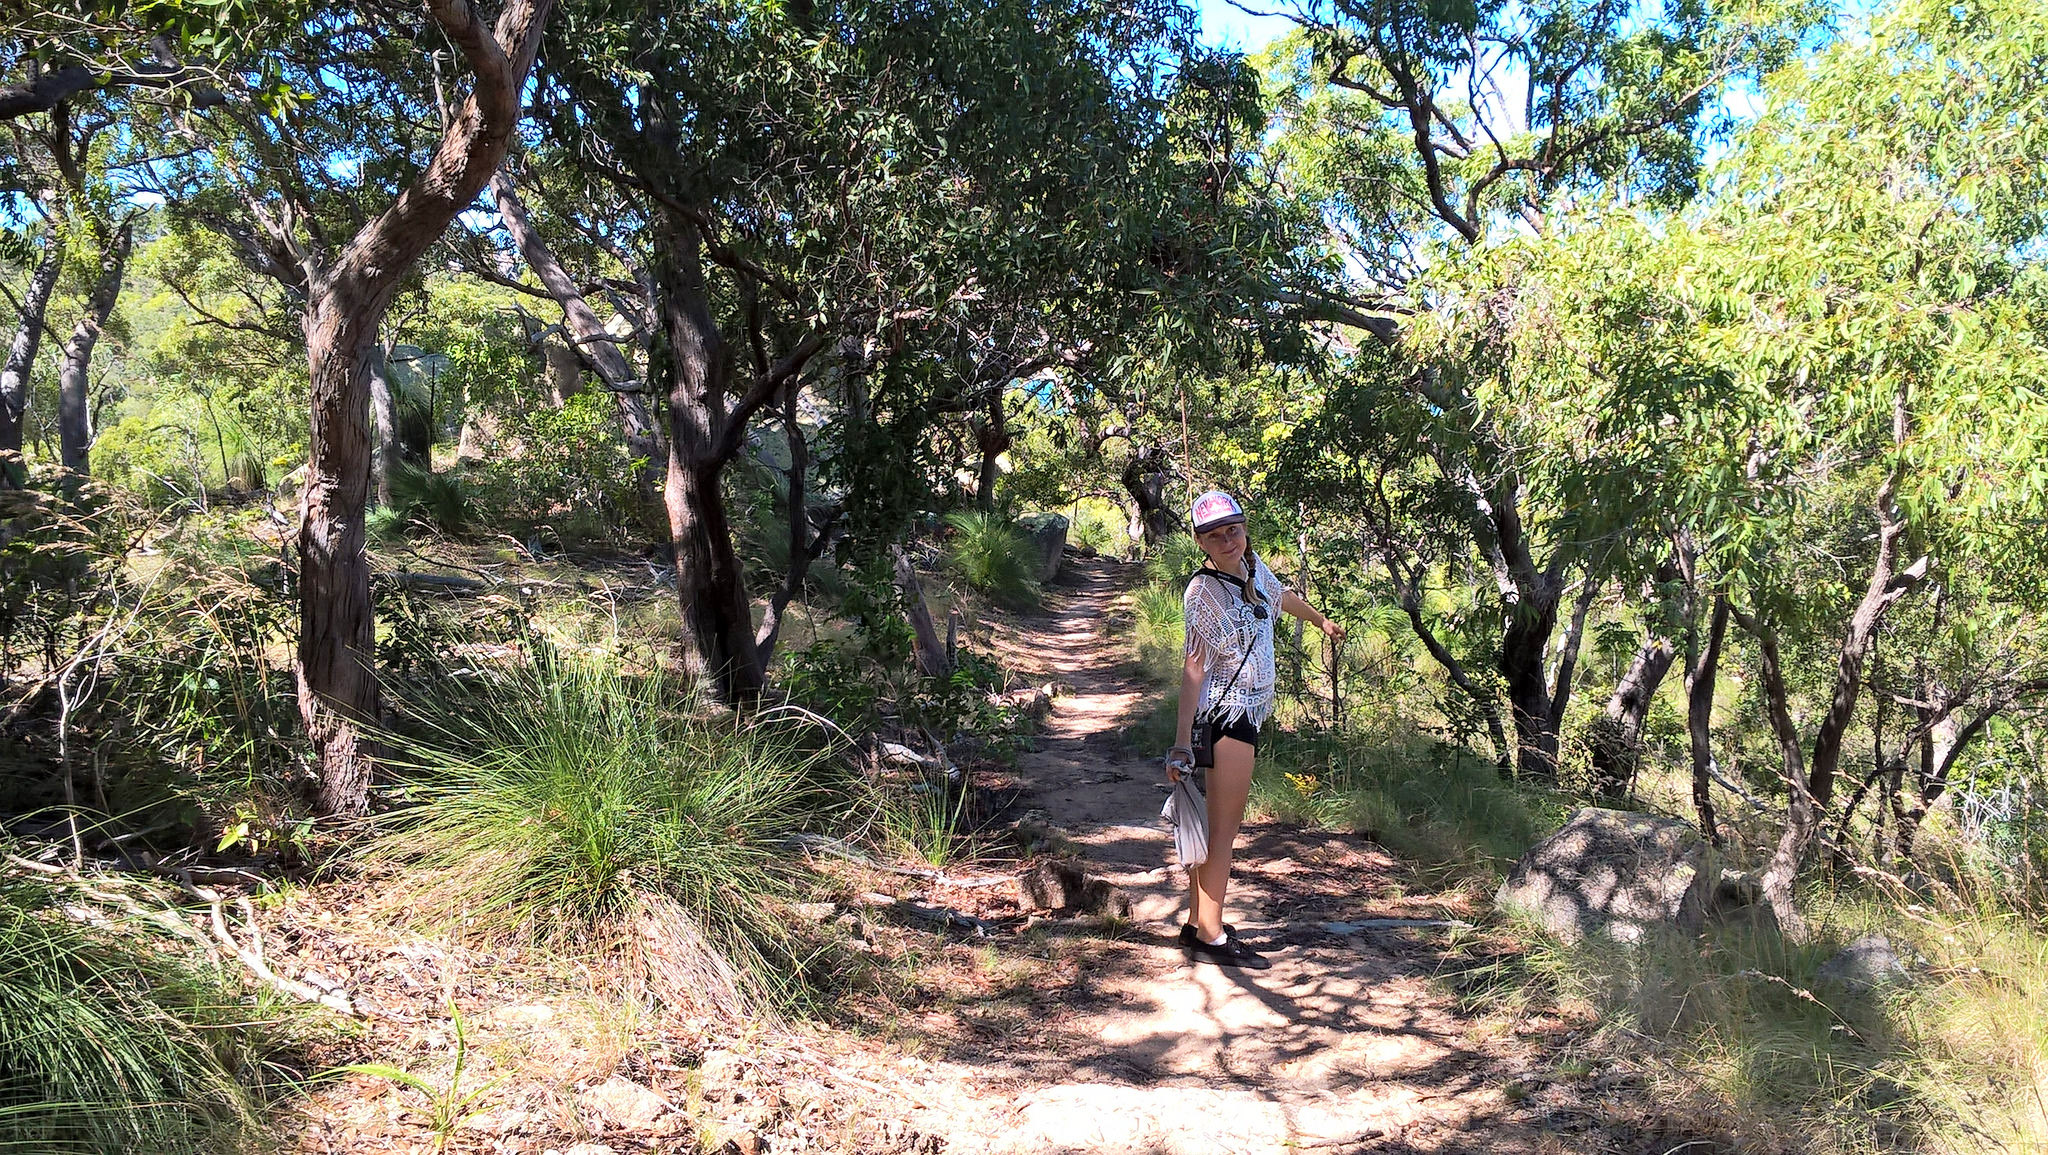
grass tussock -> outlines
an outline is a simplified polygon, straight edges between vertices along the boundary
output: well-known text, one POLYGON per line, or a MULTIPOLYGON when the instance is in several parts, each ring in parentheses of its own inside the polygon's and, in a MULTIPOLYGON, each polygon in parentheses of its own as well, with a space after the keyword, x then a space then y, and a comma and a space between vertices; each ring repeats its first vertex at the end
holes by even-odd
POLYGON ((1184 618, 1183 597, 1179 588, 1147 586, 1139 589, 1133 596, 1132 638, 1147 676, 1160 685, 1178 690, 1184 659, 1184 618))
POLYGON ((250 1072, 251 1056, 236 1050, 252 1037, 227 1028, 242 1016, 227 993, 171 956, 80 923, 60 911, 54 892, 32 880, 0 879, 0 1152, 47 1153, 200 1152, 230 1149, 251 1130, 252 1098, 237 1074, 250 1072))
POLYGON ((1732 1132, 1757 1149, 1791 1149, 1827 1155, 1903 1150, 1946 1153, 2032 1151, 2048 1147, 2048 935, 2039 924, 1988 908, 1943 911, 1868 892, 1846 895, 1815 887, 1805 899, 1818 930, 1808 942, 1792 944, 1766 928, 1741 923, 1714 927, 1703 937, 1666 936, 1628 947, 1595 938, 1567 946, 1525 926, 1528 951, 1491 967, 1473 986, 1481 1004, 1559 1005, 1597 1017, 1616 1051, 1640 1056, 1649 1042, 1664 1062, 1664 1091, 1720 1103, 1732 1132), (1907 977, 1874 988, 1823 977, 1823 965, 1849 941, 1871 932, 1886 934, 1908 966, 1907 977))
POLYGON ((477 689, 432 703, 424 725, 394 742, 415 776, 409 792, 419 801, 368 847, 369 860, 395 869, 386 897, 409 921, 464 933, 606 949, 658 937, 693 967, 772 996, 783 968, 773 963, 789 941, 775 910, 800 881, 786 839, 809 826, 832 799, 823 755, 792 727, 704 720, 689 713, 683 690, 662 676, 628 676, 609 664, 544 654, 532 666, 500 674, 477 689))
POLYGON ((946 546, 947 565, 957 578, 1008 610, 1030 610, 1040 605, 1042 594, 1037 577, 1037 560, 1030 539, 1005 520, 982 512, 963 511, 950 514, 946 520, 953 532, 946 546))
POLYGON ((1263 737, 1249 807, 1255 816, 1363 833, 1406 859, 1430 869, 1491 878, 1562 822, 1569 801, 1503 783, 1491 762, 1444 743, 1399 720, 1382 717, 1371 730, 1268 729, 1263 737))

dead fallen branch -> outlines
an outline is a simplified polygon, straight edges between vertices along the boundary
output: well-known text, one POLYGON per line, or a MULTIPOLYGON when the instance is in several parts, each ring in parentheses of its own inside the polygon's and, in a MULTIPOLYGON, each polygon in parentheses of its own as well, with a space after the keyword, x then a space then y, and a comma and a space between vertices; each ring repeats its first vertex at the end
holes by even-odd
POLYGON ((224 913, 225 898, 213 890, 194 886, 190 892, 209 903, 211 926, 214 938, 258 978, 274 988, 303 1001, 319 1004, 352 1018, 364 1017, 344 990, 323 990, 308 983, 278 975, 269 966, 264 953, 262 936, 253 905, 246 896, 235 896, 234 901, 245 922, 247 940, 239 940, 228 930, 224 913))

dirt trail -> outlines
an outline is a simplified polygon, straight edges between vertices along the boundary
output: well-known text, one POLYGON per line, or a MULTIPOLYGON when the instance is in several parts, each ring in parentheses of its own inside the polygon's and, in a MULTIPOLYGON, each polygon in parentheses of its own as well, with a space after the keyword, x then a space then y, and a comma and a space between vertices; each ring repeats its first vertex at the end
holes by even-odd
POLYGON ((1346 928, 1365 919, 1454 917, 1466 912, 1463 895, 1408 894, 1412 879, 1381 848, 1363 839, 1251 822, 1242 837, 1226 914, 1275 964, 1264 973, 1186 966, 1172 940, 1183 917, 1184 875, 1168 866, 1171 841, 1156 819, 1165 794, 1154 754, 1126 748, 1121 734, 1148 697, 1123 643, 1104 629, 1132 572, 1102 561, 1077 565, 1048 613, 1008 640, 1006 660, 1068 684, 1035 751, 1017 767, 1028 805, 1084 854, 1088 871, 1120 886, 1134 904, 1131 930, 1087 958, 1069 986, 1032 1008, 1036 1023, 982 1052, 956 1046, 942 1065, 968 1090, 922 1121, 927 1132, 946 1136, 948 1152, 1163 1152, 1181 1155, 1276 1151, 1483 1152, 1665 1150, 1636 1128, 1587 1109, 1589 1093, 1545 1094, 1556 1059, 1545 1056, 1563 1024, 1464 1016, 1431 976, 1440 965, 1443 930, 1346 928))

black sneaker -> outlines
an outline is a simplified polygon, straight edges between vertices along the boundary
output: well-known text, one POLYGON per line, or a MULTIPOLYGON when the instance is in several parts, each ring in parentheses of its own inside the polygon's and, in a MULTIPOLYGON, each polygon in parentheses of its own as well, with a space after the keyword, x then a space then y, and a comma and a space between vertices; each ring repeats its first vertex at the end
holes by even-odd
POLYGON ((1188 962, 1204 962, 1214 965, 1254 970, 1270 969, 1271 964, 1265 957, 1244 943, 1226 928, 1226 941, 1219 945, 1204 942, 1192 924, 1186 924, 1181 931, 1178 941, 1188 962))

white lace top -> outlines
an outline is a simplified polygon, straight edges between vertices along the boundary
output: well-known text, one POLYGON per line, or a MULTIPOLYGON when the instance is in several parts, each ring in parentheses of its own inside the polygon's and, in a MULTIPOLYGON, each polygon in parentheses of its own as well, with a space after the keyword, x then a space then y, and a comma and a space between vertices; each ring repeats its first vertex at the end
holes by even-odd
POLYGON ((1256 561, 1252 584, 1268 610, 1261 620, 1233 584, 1200 571, 1191 579, 1183 597, 1187 653, 1194 653, 1199 643, 1207 661, 1198 715, 1224 724, 1240 718, 1260 726, 1273 712, 1276 681, 1274 631, 1285 587, 1268 567, 1256 561))

